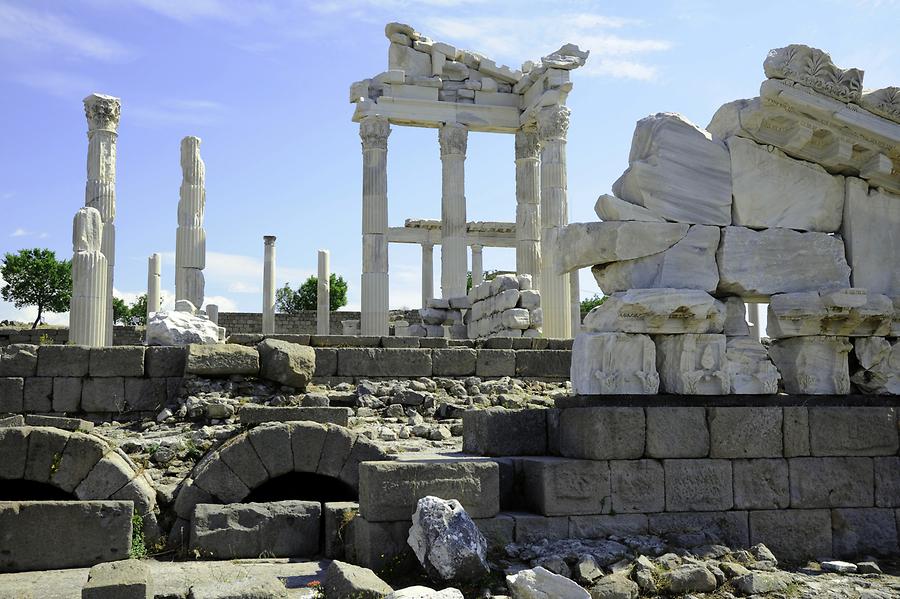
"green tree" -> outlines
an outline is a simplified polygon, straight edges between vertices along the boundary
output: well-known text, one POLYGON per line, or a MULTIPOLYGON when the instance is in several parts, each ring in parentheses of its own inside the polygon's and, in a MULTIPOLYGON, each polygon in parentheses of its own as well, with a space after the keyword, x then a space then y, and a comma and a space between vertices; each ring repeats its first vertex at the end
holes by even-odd
MULTIPOLYGON (((317 310, 317 292, 318 280, 316 276, 311 276, 296 290, 292 289, 289 282, 276 291, 276 308, 279 313, 296 314, 304 310, 317 310)), ((330 284, 330 311, 336 311, 347 304, 347 294, 348 286, 343 277, 331 273, 329 278, 330 284)))
POLYGON ((130 310, 125 301, 117 297, 113 297, 113 319, 115 324, 127 325, 130 324, 130 310))
POLYGON ((581 301, 580 305, 580 309, 582 313, 588 312, 592 309, 602 304, 605 300, 607 296, 602 296, 599 294, 594 294, 594 295, 581 301))
POLYGON ((113 302, 114 323, 129 326, 141 326, 146 325, 147 305, 147 294, 142 294, 130 305, 120 298, 114 297, 113 302))
POLYGON ((17 254, 6 253, 3 259, 0 274, 5 283, 0 290, 0 295, 4 300, 13 302, 17 309, 32 305, 37 307, 38 313, 32 327, 33 330, 40 324, 44 312, 63 312, 68 311, 72 290, 71 262, 67 260, 57 260, 54 252, 47 248, 21 249, 17 254))

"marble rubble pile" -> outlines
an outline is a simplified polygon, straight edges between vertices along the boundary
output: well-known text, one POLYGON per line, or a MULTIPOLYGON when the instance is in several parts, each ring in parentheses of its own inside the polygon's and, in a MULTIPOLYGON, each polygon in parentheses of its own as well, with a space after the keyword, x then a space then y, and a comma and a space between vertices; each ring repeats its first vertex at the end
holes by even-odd
POLYGON ((423 324, 412 324, 406 330, 406 335, 424 337, 445 337, 457 339, 466 339, 466 328, 463 318, 464 311, 468 309, 471 305, 467 297, 449 298, 451 299, 433 298, 428 300, 425 307, 419 311, 423 324))
POLYGON ((767 77, 757 98, 729 103, 719 109, 705 130, 677 114, 659 113, 637 122, 627 169, 594 207, 601 222, 571 224, 561 231, 555 265, 558 273, 589 267, 607 300, 588 314, 573 349, 572 380, 577 394, 669 393, 682 394, 845 394, 852 392, 896 394, 900 391, 900 311, 900 90, 896 88, 862 92, 862 70, 836 68, 828 54, 806 46, 794 45, 771 51, 763 66, 767 77), (751 335, 745 317, 745 303, 768 303, 768 347, 751 335))
POLYGON ((177 300, 173 312, 154 312, 147 321, 147 329, 146 333, 147 345, 180 346, 195 344, 211 345, 220 343, 224 343, 226 332, 224 328, 220 327, 203 312, 199 310, 188 300, 177 300))
POLYGON ((502 274, 489 281, 485 281, 473 287, 469 292, 468 297, 471 307, 466 316, 468 338, 473 339, 492 337, 540 337, 543 320, 540 292, 534 289, 531 275, 522 275, 502 274))

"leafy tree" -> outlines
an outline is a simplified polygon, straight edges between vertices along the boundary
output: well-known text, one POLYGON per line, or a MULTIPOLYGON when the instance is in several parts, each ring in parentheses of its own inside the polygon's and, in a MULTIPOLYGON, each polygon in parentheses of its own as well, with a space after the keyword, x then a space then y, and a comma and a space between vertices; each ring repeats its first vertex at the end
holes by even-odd
MULTIPOLYGON (((296 314, 304 310, 317 310, 317 292, 318 280, 316 276, 310 276, 297 290, 291 289, 289 282, 276 291, 276 309, 281 313, 296 314)), ((329 278, 330 286, 330 311, 336 311, 347 304, 347 294, 348 286, 343 277, 331 273, 329 278)))
POLYGON ((588 312, 592 309, 602 304, 605 300, 607 296, 602 296, 599 294, 594 294, 592 297, 582 300, 580 304, 580 309, 582 313, 588 312))
POLYGON ((16 254, 6 253, 3 259, 0 274, 5 282, 0 292, 4 300, 13 302, 17 309, 32 305, 37 306, 38 314, 31 328, 35 329, 41 321, 44 312, 66 312, 69 308, 72 290, 71 262, 67 260, 57 260, 54 251, 47 249, 35 248, 21 250, 16 254))
POLYGON ((125 301, 117 297, 113 297, 113 317, 114 323, 119 324, 126 325, 130 324, 130 310, 125 301))
POLYGON ((130 326, 141 326, 146 325, 147 305, 147 295, 143 294, 137 297, 135 302, 129 305, 122 299, 114 297, 113 302, 114 322, 118 324, 130 326))
POLYGON ((131 306, 130 309, 132 321, 132 324, 142 326, 146 325, 147 321, 147 300, 148 302, 147 294, 141 294, 131 306))

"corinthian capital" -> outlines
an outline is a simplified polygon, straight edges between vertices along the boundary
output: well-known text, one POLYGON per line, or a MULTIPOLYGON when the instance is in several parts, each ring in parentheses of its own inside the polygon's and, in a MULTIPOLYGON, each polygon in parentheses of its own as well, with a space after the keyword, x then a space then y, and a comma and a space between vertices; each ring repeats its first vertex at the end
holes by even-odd
POLYGON ((387 140, 390 133, 390 126, 388 120, 381 116, 373 115, 364 117, 360 121, 360 136, 364 150, 373 149, 387 149, 387 140))
POLYGON ((465 156, 467 148, 467 141, 468 127, 458 123, 448 123, 439 128, 439 139, 441 155, 451 155, 453 154, 465 156))
POLYGON ((540 144, 537 129, 527 130, 523 129, 516 132, 515 137, 515 159, 535 158, 539 157, 540 149, 540 144))
POLYGON ((116 132, 119 123, 121 106, 120 99, 110 96, 95 93, 90 95, 83 100, 84 104, 85 112, 89 127, 89 131, 100 130, 104 130, 116 132))
POLYGON ((553 106, 540 110, 537 118, 540 141, 558 139, 565 140, 569 123, 570 109, 565 106, 553 106))

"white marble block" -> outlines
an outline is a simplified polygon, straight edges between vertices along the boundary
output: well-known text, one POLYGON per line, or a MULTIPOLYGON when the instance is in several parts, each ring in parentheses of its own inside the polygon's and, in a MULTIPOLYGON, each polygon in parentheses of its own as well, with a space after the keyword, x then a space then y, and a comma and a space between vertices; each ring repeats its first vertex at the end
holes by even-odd
POLYGON ((844 206, 844 221, 842 229, 848 262, 852 270, 851 279, 854 286, 866 288, 871 292, 893 296, 900 295, 900 195, 895 195, 880 189, 870 189, 867 183, 860 179, 848 177, 846 181, 846 198, 844 206))
POLYGON ((721 334, 680 334, 655 336, 657 369, 659 373, 661 390, 665 393, 700 395, 714 395, 729 394, 731 386, 726 361, 726 337, 721 334))
POLYGON ((657 394, 659 387, 659 378, 656 368, 656 347, 648 335, 620 333, 581 333, 575 339, 572 352, 571 379, 575 394, 600 395, 631 394, 657 394))
POLYGON ((730 159, 725 144, 678 114, 660 113, 638 120, 632 142, 628 170, 612 185, 615 196, 646 208, 667 220, 693 224, 730 225, 732 196, 730 159))
POLYGON ((636 289, 612 294, 599 306, 592 309, 584 318, 583 329, 588 332, 618 332, 660 334, 699 333, 721 333, 724 327, 725 315, 725 305, 704 291, 665 288, 661 289, 636 289))
MULTIPOLYGON (((592 269, 592 273, 600 289, 606 294, 638 288, 669 288, 674 287, 712 292, 716 290, 719 280, 715 257, 719 242, 720 230, 717 226, 693 225, 682 239, 664 251, 640 258, 596 265, 592 269)), ((651 223, 644 223, 646 228, 651 223)))
POLYGON ((723 300, 726 308, 726 318, 724 328, 724 332, 727 336, 731 337, 750 336, 750 329, 747 322, 746 304, 740 298, 734 297, 728 297, 723 300))
POLYGON ((741 137, 731 137, 725 141, 730 151, 733 193, 732 224, 754 228, 767 228, 778 227, 808 231, 833 232, 838 230, 841 224, 844 199, 844 177, 831 175, 822 167, 816 164, 791 158, 773 146, 763 146, 741 137))
POLYGON ((780 374, 770 359, 764 346, 754 338, 743 337, 727 337, 726 346, 726 359, 732 394, 777 394, 780 374))
POLYGON ((719 271, 718 294, 736 295, 750 299, 760 299, 779 293, 841 289, 850 287, 850 270, 844 255, 844 245, 841 238, 818 232, 799 232, 787 229, 769 229, 758 231, 743 227, 728 226, 722 229, 722 235, 716 257, 719 271))
POLYGON ((558 246, 556 254, 556 270, 561 273, 595 265, 639 258, 656 254, 670 248, 686 236, 689 228, 687 224, 673 223, 655 223, 624 221, 603 221, 605 222, 572 223, 562 228, 558 236, 558 246))
POLYGON ((851 376, 851 382, 857 386, 862 392, 883 395, 887 394, 900 395, 900 343, 897 339, 891 340, 879 337, 863 337, 854 340, 854 352, 861 368, 851 376))
POLYGON ((608 194, 604 194, 600 196, 595 204, 595 212, 601 221, 629 221, 652 222, 665 222, 665 219, 656 215, 648 209, 608 194))
POLYGON ((512 329, 523 330, 530 328, 530 318, 528 310, 523 308, 511 308, 504 311, 501 315, 503 328, 512 329))
POLYGON ((885 295, 869 293, 864 289, 851 288, 828 292, 810 292, 778 294, 771 297, 768 309, 767 334, 772 338, 781 338, 818 335, 850 336, 855 337, 886 336, 890 333, 893 315, 893 302, 885 295))
POLYGON ((890 337, 900 337, 900 295, 892 297, 892 301, 894 308, 894 313, 892 323, 890 337))
POLYGON ((195 315, 189 311, 180 311, 176 308, 173 312, 158 312, 153 314, 147 323, 146 337, 148 345, 175 345, 180 346, 192 344, 215 344, 220 341, 219 328, 215 323, 204 317, 195 315))
POLYGON ((847 394, 850 390, 850 382, 848 364, 848 353, 852 348, 847 337, 825 336, 808 336, 783 339, 773 341, 769 349, 769 354, 781 374, 786 392, 790 394, 847 394))

